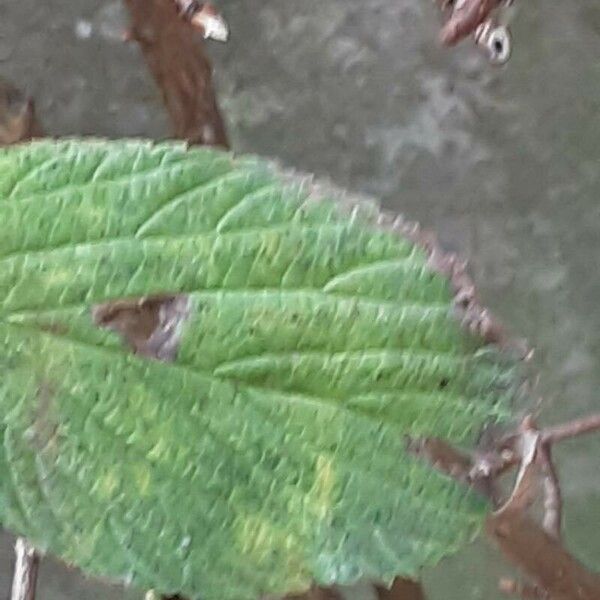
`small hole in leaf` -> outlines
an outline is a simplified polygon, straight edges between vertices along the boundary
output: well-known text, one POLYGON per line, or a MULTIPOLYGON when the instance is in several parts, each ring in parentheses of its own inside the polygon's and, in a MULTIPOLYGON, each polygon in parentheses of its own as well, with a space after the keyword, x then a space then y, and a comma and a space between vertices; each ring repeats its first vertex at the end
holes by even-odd
POLYGON ((449 381, 447 378, 443 378, 440 382, 439 385, 440 389, 443 389, 447 387, 449 383, 449 381))

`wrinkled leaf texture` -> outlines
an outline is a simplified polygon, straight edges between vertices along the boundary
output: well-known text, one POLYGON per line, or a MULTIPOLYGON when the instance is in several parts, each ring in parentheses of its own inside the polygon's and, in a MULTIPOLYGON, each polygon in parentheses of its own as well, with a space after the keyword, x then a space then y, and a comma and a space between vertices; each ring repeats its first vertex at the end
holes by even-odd
POLYGON ((513 363, 462 328, 453 312, 451 283, 427 266, 425 252, 397 233, 376 228, 376 207, 363 203, 357 211, 340 210, 340 193, 326 187, 319 191, 307 177, 284 175, 269 162, 176 144, 133 141, 40 141, 0 152, 0 523, 88 573, 194 598, 240 600, 304 589, 314 580, 320 584, 349 583, 361 578, 388 582, 395 575, 411 576, 473 538, 488 507, 475 494, 406 453, 405 436, 437 436, 468 448, 485 422, 503 420, 517 386, 513 363), (92 307, 111 300, 164 294, 186 294, 191 312, 183 326, 177 359, 169 364, 132 354, 117 334, 94 325, 92 307))

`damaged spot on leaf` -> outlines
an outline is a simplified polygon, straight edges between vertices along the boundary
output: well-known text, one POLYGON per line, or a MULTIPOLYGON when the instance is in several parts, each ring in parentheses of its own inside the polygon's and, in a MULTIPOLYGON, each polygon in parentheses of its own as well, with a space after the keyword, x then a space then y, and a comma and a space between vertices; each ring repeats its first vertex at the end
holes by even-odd
POLYGON ((190 314, 190 306, 189 297, 182 295, 147 297, 137 299, 113 301, 96 306, 93 310, 93 318, 96 325, 117 332, 134 353, 161 361, 170 362, 176 359, 181 337, 183 326, 190 314))

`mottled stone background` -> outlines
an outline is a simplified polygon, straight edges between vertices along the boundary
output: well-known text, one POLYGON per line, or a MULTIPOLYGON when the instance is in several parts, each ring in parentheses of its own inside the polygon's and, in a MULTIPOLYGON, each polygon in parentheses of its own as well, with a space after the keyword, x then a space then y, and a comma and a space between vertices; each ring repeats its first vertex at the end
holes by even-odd
MULTIPOLYGON (((220 97, 235 149, 277 157, 300 169, 326 175, 343 186, 378 196, 387 205, 437 230, 445 244, 467 256, 486 303, 516 332, 538 349, 536 363, 541 375, 540 394, 546 398, 545 422, 555 422, 600 408, 600 28, 600 6, 596 0, 528 0, 519 6, 514 27, 514 55, 506 69, 491 69, 470 46, 449 53, 438 48, 435 39, 438 17, 430 0, 219 0, 232 28, 232 39, 226 46, 211 45, 220 97)), ((161 104, 136 47, 119 42, 124 20, 120 2, 85 0, 0 0, 0 73, 23 85, 36 98, 42 123, 53 134, 94 134, 116 137, 140 135, 162 137, 169 130, 161 104)), ((600 440, 599 436, 565 444, 557 453, 565 493, 567 541, 581 559, 600 568, 600 440)), ((507 571, 484 541, 424 574, 430 600, 498 600, 497 576, 507 571)), ((137 599, 137 594, 89 582, 51 561, 43 562, 38 600, 137 599)), ((7 597, 11 564, 10 539, 5 535, 0 546, 0 597, 7 597)), ((354 599, 367 600, 364 593, 354 592, 354 599)))

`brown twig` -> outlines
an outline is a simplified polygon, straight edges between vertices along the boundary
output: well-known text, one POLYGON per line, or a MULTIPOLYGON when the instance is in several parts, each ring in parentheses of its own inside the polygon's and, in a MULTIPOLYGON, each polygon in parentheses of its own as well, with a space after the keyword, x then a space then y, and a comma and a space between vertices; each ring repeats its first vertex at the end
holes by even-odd
POLYGON ((495 480, 518 463, 519 471, 510 498, 488 518, 487 531, 508 558, 533 581, 534 585, 503 582, 506 591, 527 599, 570 600, 600 600, 600 575, 589 571, 571 556, 560 542, 562 503, 559 481, 552 459, 552 444, 600 429, 600 416, 593 415, 561 426, 539 430, 531 416, 525 417, 516 432, 504 437, 497 442, 496 448, 471 457, 466 456, 442 440, 432 439, 411 440, 407 446, 410 452, 425 459, 434 467, 460 481, 466 480, 490 497, 495 499, 495 480), (543 526, 539 526, 527 516, 527 511, 539 494, 538 481, 542 474, 544 506, 543 526))
POLYGON ((552 458, 552 447, 555 443, 600 430, 600 415, 591 415, 559 426, 538 430, 532 418, 528 416, 521 425, 521 431, 537 432, 536 459, 543 477, 544 514, 543 525, 546 533, 560 539, 562 516, 562 497, 559 479, 552 458))
POLYGON ((212 80, 212 68, 205 52, 203 42, 188 23, 178 15, 177 4, 171 0, 124 0, 131 16, 131 25, 127 37, 138 41, 148 65, 160 89, 172 122, 175 137, 187 140, 191 143, 225 147, 229 146, 225 128, 216 100, 212 80))
POLYGON ((541 590, 545 591, 551 600, 598 600, 600 596, 600 576, 588 570, 569 554, 558 540, 546 532, 521 510, 502 510, 489 517, 487 524, 488 533, 501 549, 506 557, 519 569, 530 577, 541 590))
POLYGON ((496 14, 501 6, 510 4, 513 0, 436 0, 443 13, 451 13, 440 32, 440 41, 447 46, 452 46, 469 36, 473 38, 475 44, 486 53, 490 63, 497 65, 505 64, 511 56, 511 36, 508 27, 498 21, 496 14))
POLYGON ((444 440, 437 438, 407 438, 407 448, 408 452, 417 457, 424 459, 436 469, 460 481, 467 482, 472 468, 472 461, 471 457, 460 451, 444 440))
POLYGON ((551 458, 551 446, 553 441, 575 436, 592 430, 595 417, 580 420, 553 430, 539 430, 531 417, 526 417, 520 427, 520 439, 515 447, 521 457, 521 466, 512 495, 502 508, 494 513, 488 520, 487 530, 509 560, 530 577, 537 584, 533 586, 526 585, 515 588, 523 598, 547 598, 551 600, 590 600, 600 598, 600 575, 589 571, 571 556, 560 542, 562 503, 559 481, 551 458), (543 476, 544 490, 544 510, 543 527, 539 526, 526 515, 526 510, 535 498, 535 476, 541 471, 543 476))
POLYGON ((452 9, 451 15, 443 27, 440 33, 440 41, 447 46, 451 46, 456 44, 467 37, 474 34, 478 27, 487 21, 495 9, 501 4, 503 0, 456 0, 455 3, 450 2, 446 2, 446 5, 450 5, 452 9))
POLYGON ((546 428, 541 432, 543 443, 552 444, 589 433, 600 431, 600 414, 595 414, 560 425, 552 427, 546 428))
MULTIPOLYGON (((523 447, 529 442, 528 454, 521 453, 521 471, 525 468, 535 470, 543 476, 543 503, 544 509, 543 526, 545 531, 556 539, 560 538, 562 519, 562 498, 559 480, 552 459, 551 443, 544 439, 543 433, 538 429, 532 416, 527 416, 523 421, 520 427, 523 447)), ((518 477, 515 487, 515 493, 517 493, 522 484, 518 477)))

